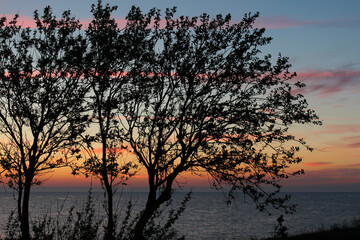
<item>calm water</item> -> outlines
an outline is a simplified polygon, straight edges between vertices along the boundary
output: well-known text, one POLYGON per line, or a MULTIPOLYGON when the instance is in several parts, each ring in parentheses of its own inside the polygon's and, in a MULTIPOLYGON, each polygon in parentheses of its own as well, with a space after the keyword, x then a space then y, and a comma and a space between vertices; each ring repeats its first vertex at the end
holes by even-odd
MULTIPOLYGON (((235 204, 229 206, 225 206, 223 194, 218 192, 195 192, 187 206, 186 210, 176 224, 178 231, 186 235, 188 239, 249 239, 252 237, 263 237, 270 236, 276 223, 276 219, 281 213, 272 211, 274 215, 270 216, 266 213, 261 213, 256 210, 251 202, 240 200, 235 204)), ((360 216, 360 193, 291 193, 292 197, 292 201, 298 204, 297 213, 290 215, 285 215, 285 225, 289 230, 290 234, 318 229, 319 227, 341 222, 360 216)), ((66 217, 67 211, 72 205, 82 206, 87 197, 87 192, 34 192, 31 199, 32 221, 37 219, 45 214, 49 215, 56 216, 63 205, 62 215, 66 217)), ((4 231, 10 211, 15 209, 16 203, 10 191, 6 193, 2 192, 0 195, 0 231, 4 231)), ((136 192, 131 193, 127 192, 117 196, 118 207, 119 211, 125 207, 127 201, 130 199, 135 203, 135 212, 141 209, 145 201, 146 193, 136 192)), ((102 212, 102 205, 103 193, 99 192, 93 192, 96 205, 96 210, 102 212)), ((175 193, 175 199, 173 205, 174 209, 186 194, 184 193, 175 193)))

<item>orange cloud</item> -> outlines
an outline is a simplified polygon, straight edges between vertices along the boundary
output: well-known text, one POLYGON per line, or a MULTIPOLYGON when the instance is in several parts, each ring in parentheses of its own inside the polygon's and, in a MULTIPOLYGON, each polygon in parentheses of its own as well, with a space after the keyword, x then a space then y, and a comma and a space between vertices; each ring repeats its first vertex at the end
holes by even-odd
POLYGON ((333 163, 331 162, 311 162, 305 163, 306 162, 302 163, 302 165, 307 166, 317 167, 318 166, 323 166, 328 165, 333 163))
POLYGON ((322 130, 314 132, 314 133, 319 134, 338 134, 343 133, 341 134, 348 133, 359 133, 360 131, 360 124, 347 124, 337 125, 333 124, 335 125, 326 125, 322 127, 322 130))
MULTIPOLYGON (((114 152, 118 153, 125 154, 125 153, 130 154, 129 150, 127 148, 119 147, 116 147, 108 149, 105 151, 108 153, 114 152)), ((103 150, 101 147, 98 147, 93 149, 93 153, 98 154, 102 154, 103 150)), ((84 150, 82 150, 82 153, 88 153, 84 150)), ((131 145, 127 144, 128 147, 131 147, 129 146, 131 145)))

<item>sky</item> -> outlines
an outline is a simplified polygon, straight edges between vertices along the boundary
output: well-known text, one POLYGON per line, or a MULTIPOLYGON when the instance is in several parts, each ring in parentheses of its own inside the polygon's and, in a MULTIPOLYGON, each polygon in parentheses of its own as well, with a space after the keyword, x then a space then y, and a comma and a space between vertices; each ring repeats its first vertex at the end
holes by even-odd
MULTIPOLYGON (((234 22, 241 20, 244 14, 250 12, 261 12, 255 26, 267 28, 265 35, 273 38, 272 43, 261 50, 265 53, 269 53, 275 56, 279 53, 289 58, 292 65, 292 70, 297 73, 297 80, 305 82, 307 86, 304 93, 312 109, 315 109, 323 122, 323 126, 294 126, 290 131, 297 136, 302 137, 316 150, 312 152, 301 152, 304 161, 297 167, 305 169, 305 175, 293 178, 283 183, 285 191, 360 191, 360 53, 360 1, 356 0, 271 0, 177 0, 147 0, 139 1, 109 0, 103 2, 118 6, 118 10, 113 15, 116 19, 123 20, 132 5, 138 6, 145 12, 154 7, 164 10, 168 7, 177 6, 177 15, 196 16, 205 12, 212 16, 230 13, 234 22)), ((0 0, 0 16, 12 16, 16 13, 20 15, 20 21, 25 25, 29 23, 35 9, 41 10, 48 5, 52 7, 55 14, 60 17, 62 11, 70 9, 73 16, 86 23, 91 19, 90 6, 96 1, 70 0, 0 0)), ((44 186, 88 186, 90 180, 76 179, 68 175, 69 171, 64 169, 47 175, 44 186)), ((199 178, 185 175, 182 180, 187 186, 204 187, 209 185, 207 177, 199 178)), ((129 187, 143 187, 146 181, 144 176, 139 175, 129 183, 129 187)))

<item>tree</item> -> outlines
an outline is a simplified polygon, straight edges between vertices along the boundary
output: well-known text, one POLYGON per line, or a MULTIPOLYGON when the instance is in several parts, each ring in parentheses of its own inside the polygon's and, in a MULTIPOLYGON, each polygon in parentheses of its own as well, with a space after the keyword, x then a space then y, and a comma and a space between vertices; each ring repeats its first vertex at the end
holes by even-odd
POLYGON ((147 14, 143 14, 139 8, 133 7, 128 16, 127 29, 147 35, 132 47, 145 46, 142 50, 146 56, 138 60, 129 71, 130 80, 127 94, 132 97, 121 111, 120 123, 125 133, 124 140, 129 143, 140 164, 146 171, 148 177, 149 191, 146 206, 140 214, 134 230, 134 239, 144 239, 144 228, 156 210, 172 197, 173 188, 178 176, 185 172, 190 172, 196 174, 207 173, 213 181, 213 186, 217 188, 229 186, 229 201, 238 190, 251 197, 259 209, 263 210, 269 205, 289 211, 294 210, 292 205, 287 205, 288 196, 278 196, 281 180, 302 173, 302 170, 290 171, 288 167, 301 161, 297 154, 301 146, 312 150, 303 140, 295 137, 288 132, 290 126, 297 124, 322 124, 313 110, 309 109, 305 97, 295 92, 306 85, 292 80, 297 74, 290 72, 290 65, 287 58, 279 55, 274 62, 270 55, 262 54, 260 48, 270 43, 271 38, 264 35, 265 30, 253 28, 253 24, 259 14, 245 14, 244 18, 238 23, 231 22, 231 16, 218 15, 213 20, 206 14, 194 18, 184 17, 174 18, 175 8, 166 10, 165 16, 161 21, 158 10, 153 9, 147 14))
POLYGON ((2 169, 3 181, 17 191, 17 205, 18 217, 20 222, 22 239, 30 239, 29 224, 29 206, 31 187, 41 183, 39 177, 55 168, 67 166, 69 162, 77 156, 78 151, 75 144, 80 133, 84 131, 87 117, 82 115, 83 109, 83 98, 86 91, 82 84, 81 77, 81 69, 82 60, 77 56, 83 56, 86 46, 84 39, 79 32, 81 26, 78 20, 72 18, 69 11, 64 12, 61 19, 57 20, 53 14, 50 7, 46 7, 41 18, 36 10, 34 14, 37 29, 23 28, 17 24, 17 15, 8 24, 5 17, 0 19, 0 132, 6 140, 1 142, 0 157, 0 162, 2 169))
POLYGON ((106 202, 105 208, 108 218, 105 234, 105 239, 114 239, 115 227, 116 218, 113 208, 113 196, 119 184, 125 184, 125 181, 135 173, 129 169, 135 170, 136 166, 129 162, 122 161, 122 153, 126 147, 122 144, 118 127, 117 111, 126 101, 122 94, 122 88, 127 82, 127 77, 124 75, 128 66, 131 62, 132 57, 128 54, 125 37, 120 31, 115 20, 111 17, 111 13, 118 7, 103 6, 101 1, 98 1, 97 5, 92 5, 93 18, 86 31, 86 37, 88 45, 88 50, 85 57, 85 63, 84 78, 88 84, 89 92, 88 110, 91 112, 91 130, 94 134, 89 134, 84 137, 85 148, 88 154, 84 162, 83 166, 77 167, 76 170, 83 170, 86 175, 91 174, 99 178, 102 186, 105 190, 106 202), (100 149, 100 154, 95 150, 98 146, 100 149))

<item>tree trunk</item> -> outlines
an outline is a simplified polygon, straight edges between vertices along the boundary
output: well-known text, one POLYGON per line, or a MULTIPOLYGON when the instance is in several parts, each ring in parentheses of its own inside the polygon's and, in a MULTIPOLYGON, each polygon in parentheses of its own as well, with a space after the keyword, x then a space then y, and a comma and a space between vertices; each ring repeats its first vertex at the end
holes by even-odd
POLYGON ((135 226, 134 231, 134 240, 145 240, 144 233, 144 229, 147 223, 157 208, 156 205, 156 188, 150 188, 147 201, 146 206, 135 226))
POLYGON ((162 204, 171 199, 171 184, 168 184, 168 185, 163 191, 157 199, 156 196, 157 188, 154 187, 150 189, 145 209, 142 213, 138 221, 135 226, 134 231, 135 231, 134 235, 134 239, 137 240, 145 240, 144 234, 144 230, 147 223, 150 219, 154 213, 159 207, 162 204))
POLYGON ((105 240, 114 240, 114 231, 115 227, 114 224, 113 205, 113 192, 112 188, 109 184, 105 184, 107 195, 107 200, 108 216, 108 220, 106 230, 105 240))
POLYGON ((18 193, 17 206, 18 215, 18 219, 21 219, 22 213, 22 205, 23 189, 23 185, 19 183, 18 193))
POLYGON ((29 216, 29 208, 30 192, 31 188, 32 178, 31 176, 26 176, 24 187, 23 199, 22 204, 22 213, 21 211, 20 221, 22 240, 31 240, 30 235, 29 216))

